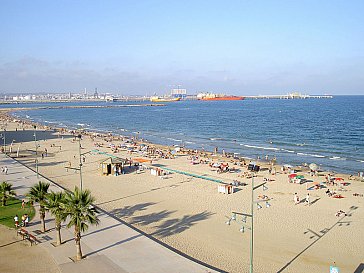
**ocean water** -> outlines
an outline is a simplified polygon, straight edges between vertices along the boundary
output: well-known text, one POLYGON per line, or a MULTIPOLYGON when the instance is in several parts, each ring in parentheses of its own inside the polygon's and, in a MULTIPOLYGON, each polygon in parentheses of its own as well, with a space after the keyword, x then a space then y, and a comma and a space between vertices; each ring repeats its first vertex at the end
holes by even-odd
MULTIPOLYGON (((15 115, 23 118, 27 117, 35 121, 50 125, 71 128, 81 128, 124 135, 135 135, 156 143, 171 145, 184 145, 191 148, 212 151, 216 146, 221 151, 236 153, 237 156, 244 156, 254 159, 268 157, 276 157, 279 163, 292 165, 306 163, 317 163, 322 169, 353 174, 364 170, 364 96, 337 96, 332 99, 280 100, 209 101, 185 101, 169 103, 162 107, 132 107, 110 108, 70 109, 48 109, 14 112, 15 115)), ((60 105, 91 105, 130 104, 132 103, 100 103, 69 103, 60 105)))

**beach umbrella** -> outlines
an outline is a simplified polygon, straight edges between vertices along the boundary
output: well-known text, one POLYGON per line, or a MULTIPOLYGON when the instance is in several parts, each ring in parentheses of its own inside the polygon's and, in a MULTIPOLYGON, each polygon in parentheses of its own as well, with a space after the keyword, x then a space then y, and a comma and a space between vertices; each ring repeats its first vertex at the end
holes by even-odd
POLYGON ((305 178, 304 177, 303 175, 297 175, 296 178, 301 179, 305 178))
POLYGON ((288 178, 289 176, 289 178, 293 178, 297 176, 297 174, 289 174, 288 178))
POLYGON ((344 181, 344 179, 339 177, 335 178, 336 181, 344 181))
POLYGON ((284 164, 286 165, 283 165, 283 167, 288 168, 293 168, 293 166, 288 164, 284 164))
POLYGON ((317 164, 313 163, 312 162, 309 166, 309 168, 313 171, 319 170, 318 169, 318 168, 317 164))

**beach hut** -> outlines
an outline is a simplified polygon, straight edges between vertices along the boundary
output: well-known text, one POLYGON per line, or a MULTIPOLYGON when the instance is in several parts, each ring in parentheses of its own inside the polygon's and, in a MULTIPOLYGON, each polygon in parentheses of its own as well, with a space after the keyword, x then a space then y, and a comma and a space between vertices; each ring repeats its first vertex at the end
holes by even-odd
POLYGON ((106 159, 102 161, 101 160, 100 166, 101 164, 101 174, 104 175, 117 175, 122 174, 124 169, 124 165, 127 164, 128 160, 126 159, 119 158, 115 157, 110 157, 106 159))

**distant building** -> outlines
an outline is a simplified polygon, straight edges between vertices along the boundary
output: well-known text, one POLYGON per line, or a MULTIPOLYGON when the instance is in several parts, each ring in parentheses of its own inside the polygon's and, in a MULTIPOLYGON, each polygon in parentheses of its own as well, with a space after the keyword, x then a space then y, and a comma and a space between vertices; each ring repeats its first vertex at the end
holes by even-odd
POLYGON ((185 89, 178 88, 176 89, 171 89, 171 96, 174 97, 185 98, 187 95, 187 90, 185 89))

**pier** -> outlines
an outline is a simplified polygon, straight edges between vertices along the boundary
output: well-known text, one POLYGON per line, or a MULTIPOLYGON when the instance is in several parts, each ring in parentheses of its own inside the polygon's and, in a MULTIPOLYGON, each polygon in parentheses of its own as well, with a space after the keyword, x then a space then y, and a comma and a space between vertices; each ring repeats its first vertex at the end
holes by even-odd
POLYGON ((288 93, 290 94, 280 95, 265 95, 249 96, 245 96, 245 99, 331 99, 334 97, 331 95, 309 95, 298 93, 288 93))

